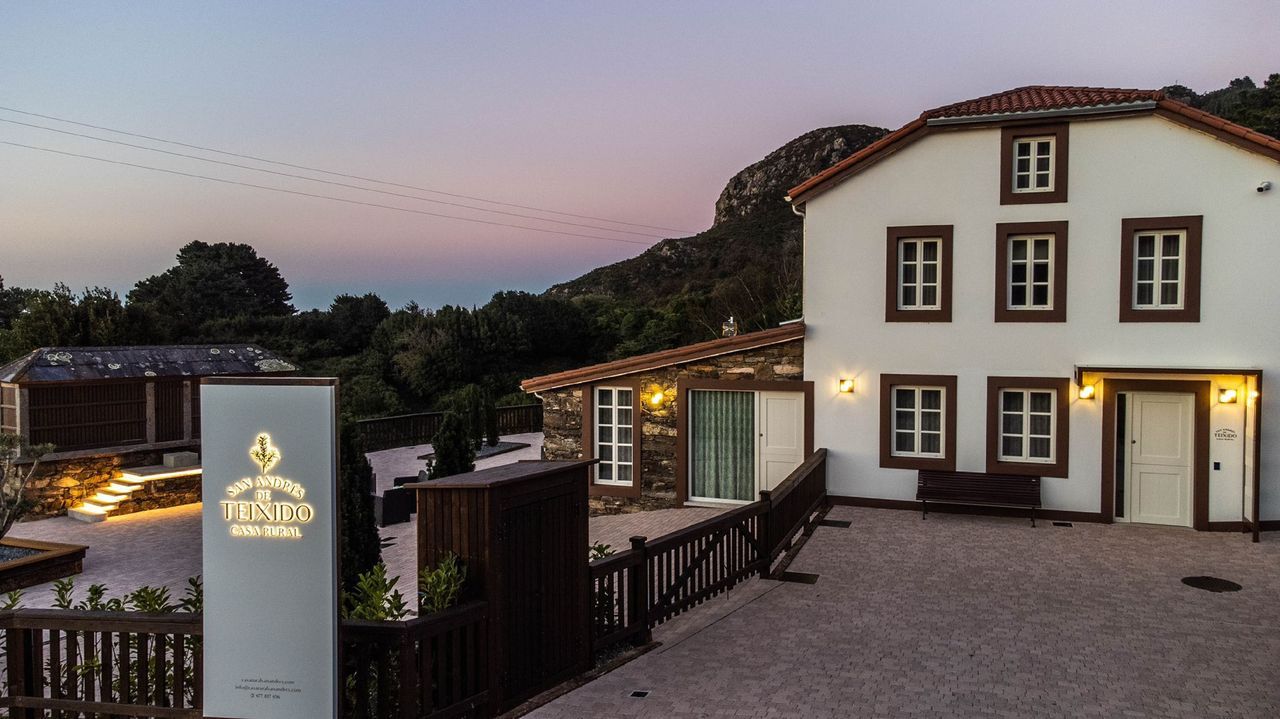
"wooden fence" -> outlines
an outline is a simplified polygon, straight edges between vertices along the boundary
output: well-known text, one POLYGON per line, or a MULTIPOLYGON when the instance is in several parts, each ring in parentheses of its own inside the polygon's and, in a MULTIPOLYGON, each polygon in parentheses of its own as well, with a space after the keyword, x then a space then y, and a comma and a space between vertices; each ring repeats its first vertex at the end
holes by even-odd
MULTIPOLYGON (((427 412, 363 420, 357 423, 367 451, 373 451, 424 444, 431 442, 444 416, 445 412, 427 412)), ((534 404, 498 407, 497 412, 499 434, 507 435, 542 431, 542 404, 534 404)))
POLYGON ((197 614, 146 614, 131 612, 100 612, 28 609, 0 612, 0 628, 4 633, 6 688, 0 706, 9 708, 9 716, 30 719, 47 716, 46 711, 57 717, 99 714, 184 719, 201 717, 202 648, 202 616, 197 614))
POLYGON ((343 716, 352 719, 444 719, 450 717, 481 716, 489 698, 487 604, 483 601, 473 601, 433 615, 402 622, 344 621, 342 633, 346 683, 343 699, 343 716))
POLYGON ((630 549, 591 562, 593 649, 598 650, 623 641, 647 642, 652 628, 724 592, 754 575, 767 576, 775 560, 785 551, 800 532, 813 530, 812 517, 826 505, 826 449, 817 450, 772 492, 762 492, 759 500, 653 540, 633 536, 630 549))

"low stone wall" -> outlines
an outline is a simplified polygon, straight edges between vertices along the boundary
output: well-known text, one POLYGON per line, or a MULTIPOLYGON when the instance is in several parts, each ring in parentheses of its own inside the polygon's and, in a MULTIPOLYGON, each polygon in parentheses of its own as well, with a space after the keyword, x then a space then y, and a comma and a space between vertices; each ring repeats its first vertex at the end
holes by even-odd
MULTIPOLYGON (((672 394, 672 402, 656 412, 645 406, 642 410, 642 447, 640 464, 641 498, 592 496, 590 501, 593 514, 610 514, 676 507, 676 435, 678 400, 674 395, 678 378, 775 381, 773 380, 803 380, 803 341, 793 341, 625 376, 619 379, 638 381, 645 387, 655 385, 672 394)), ((578 385, 539 393, 543 401, 544 451, 546 459, 579 459, 583 457, 582 434, 582 406, 584 386, 578 385)))
POLYGON ((132 493, 128 499, 118 504, 111 516, 116 516, 138 512, 201 502, 201 476, 192 476, 150 481, 143 484, 142 488, 132 493))
MULTIPOLYGON (((162 451, 144 451, 78 458, 41 461, 36 473, 27 485, 27 497, 34 504, 24 519, 38 519, 66 514, 68 509, 77 505, 97 492, 118 476, 122 468, 157 465, 162 461, 162 451)), ((127 501, 113 515, 200 501, 199 477, 154 481, 134 494, 143 495, 127 501), (194 490, 182 482, 194 479, 194 490), (172 489, 172 497, 165 494, 166 489, 172 489), (126 509, 124 505, 137 505, 132 509, 126 509)))

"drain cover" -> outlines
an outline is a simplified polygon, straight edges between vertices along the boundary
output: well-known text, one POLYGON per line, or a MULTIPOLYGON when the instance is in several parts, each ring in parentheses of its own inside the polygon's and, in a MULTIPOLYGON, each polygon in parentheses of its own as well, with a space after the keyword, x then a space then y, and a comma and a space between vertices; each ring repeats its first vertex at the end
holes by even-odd
POLYGON ((1065 521, 1054 521, 1052 526, 1061 527, 1065 527, 1069 528, 1073 527, 1073 523, 1065 521))
POLYGON ((851 521, 847 520, 823 519, 816 524, 819 526, 824 527, 845 528, 849 528, 851 525, 851 521))
POLYGON ((788 582, 810 584, 816 584, 819 574, 799 572, 785 571, 777 577, 779 581, 788 582))
POLYGON ((1219 578, 1207 576, 1195 576, 1193 577, 1186 577, 1181 580, 1183 584, 1195 588, 1217 593, 1224 592, 1233 592, 1242 590, 1242 585, 1231 581, 1219 578))
POLYGON ((645 698, 651 693, 647 690, 635 690, 630 693, 630 698, 645 698))

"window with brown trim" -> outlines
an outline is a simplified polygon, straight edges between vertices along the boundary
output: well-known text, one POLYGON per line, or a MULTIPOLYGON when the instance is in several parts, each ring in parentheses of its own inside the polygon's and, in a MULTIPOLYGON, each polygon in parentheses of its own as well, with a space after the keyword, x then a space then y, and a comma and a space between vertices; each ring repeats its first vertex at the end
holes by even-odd
POLYGON ((1203 216, 1181 216, 1156 218, 1129 218, 1122 220, 1122 242, 1119 318, 1121 322, 1198 322, 1200 318, 1202 243, 1203 216))
POLYGON ((882 374, 880 386, 880 467, 891 468, 953 471, 955 467, 956 441, 956 375, 922 375, 882 374))
POLYGON ((948 225, 887 227, 886 262, 886 322, 950 322, 952 317, 951 298, 953 226, 948 225))
POLYGON ((1067 297, 1067 221, 1049 222, 1001 223, 996 226, 996 253, 995 322, 1065 322, 1067 297))
POLYGON ((592 469, 590 491, 592 495, 636 497, 641 495, 640 467, 642 428, 643 422, 639 382, 624 379, 583 387, 582 438, 583 458, 600 460, 592 469))
POLYGON ((1069 417, 1071 380, 1066 378, 1021 377, 988 377, 987 435, 987 472, 995 474, 1013 474, 1056 477, 1067 477, 1069 454, 1069 417))
POLYGON ((1004 126, 1001 131, 1001 170, 1000 201, 1001 205, 1022 204, 1059 203, 1067 201, 1069 138, 1068 123, 1048 125, 1026 125, 1004 126))

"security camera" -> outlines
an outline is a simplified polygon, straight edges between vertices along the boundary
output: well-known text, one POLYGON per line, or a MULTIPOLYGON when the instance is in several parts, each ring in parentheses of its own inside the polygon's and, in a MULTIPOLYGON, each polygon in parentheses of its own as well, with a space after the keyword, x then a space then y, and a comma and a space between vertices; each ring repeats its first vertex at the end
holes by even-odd
POLYGON ((1272 181, 1262 181, 1255 190, 1260 193, 1266 192, 1272 189, 1272 181))

